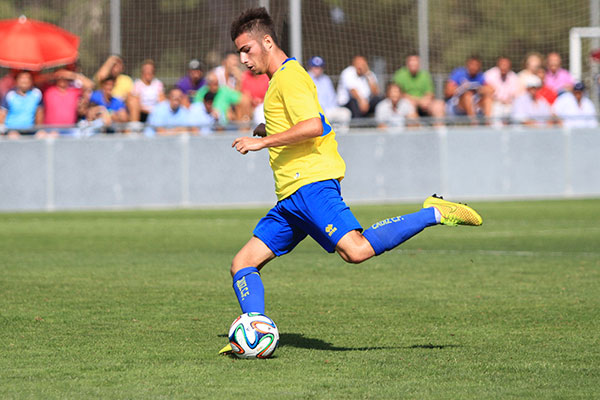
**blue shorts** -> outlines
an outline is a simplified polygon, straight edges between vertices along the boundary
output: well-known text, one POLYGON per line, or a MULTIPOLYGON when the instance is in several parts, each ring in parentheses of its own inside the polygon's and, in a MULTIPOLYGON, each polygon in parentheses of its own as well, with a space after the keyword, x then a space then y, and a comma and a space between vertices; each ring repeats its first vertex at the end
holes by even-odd
POLYGON ((308 184, 302 187, 290 196, 278 202, 259 222, 253 232, 277 257, 289 252, 308 235, 314 239, 328 252, 333 253, 338 242, 346 233, 355 230, 362 231, 362 228, 341 196, 341 188, 338 180, 329 180, 308 184))

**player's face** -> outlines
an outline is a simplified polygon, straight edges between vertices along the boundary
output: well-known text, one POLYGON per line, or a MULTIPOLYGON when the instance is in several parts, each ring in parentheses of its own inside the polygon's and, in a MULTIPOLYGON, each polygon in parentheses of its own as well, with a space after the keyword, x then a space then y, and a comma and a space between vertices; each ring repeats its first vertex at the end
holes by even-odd
POLYGON ((264 47, 261 42, 257 41, 255 37, 245 32, 236 38, 234 42, 240 55, 240 61, 251 71, 255 74, 263 74, 267 72, 268 62, 268 55, 264 47))

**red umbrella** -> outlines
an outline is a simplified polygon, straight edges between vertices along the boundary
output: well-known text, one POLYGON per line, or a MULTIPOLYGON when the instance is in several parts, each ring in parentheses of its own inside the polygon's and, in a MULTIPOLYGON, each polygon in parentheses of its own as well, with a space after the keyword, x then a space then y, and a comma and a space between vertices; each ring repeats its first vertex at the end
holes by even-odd
POLYGON ((22 16, 17 19, 5 20, 0 21, 0 66, 16 69, 39 70, 46 68, 67 64, 74 62, 78 57, 79 37, 52 24, 34 20, 22 16))

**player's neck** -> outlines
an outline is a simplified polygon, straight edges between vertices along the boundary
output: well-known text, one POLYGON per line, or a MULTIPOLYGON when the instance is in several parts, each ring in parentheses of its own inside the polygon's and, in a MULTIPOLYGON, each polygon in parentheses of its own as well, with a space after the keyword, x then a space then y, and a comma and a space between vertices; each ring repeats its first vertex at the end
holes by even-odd
POLYGON ((270 80, 274 74, 288 58, 288 57, 284 51, 280 49, 275 49, 272 54, 270 58, 268 69, 266 73, 270 80))

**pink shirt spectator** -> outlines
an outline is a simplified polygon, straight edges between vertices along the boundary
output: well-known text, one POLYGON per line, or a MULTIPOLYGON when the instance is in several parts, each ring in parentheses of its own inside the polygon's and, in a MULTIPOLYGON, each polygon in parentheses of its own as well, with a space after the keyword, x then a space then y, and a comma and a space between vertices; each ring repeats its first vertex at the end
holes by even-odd
POLYGON ((155 77, 147 86, 141 79, 137 79, 134 84, 133 93, 139 97, 141 106, 143 110, 151 111, 155 105, 160 102, 160 95, 164 90, 164 86, 162 82, 155 77))
POLYGON ((573 86, 574 82, 574 79, 566 69, 560 68, 554 73, 548 70, 545 75, 544 82, 545 86, 547 86, 558 93, 561 93, 565 91, 567 86, 573 86))
POLYGON ((269 77, 265 74, 255 75, 250 71, 246 71, 242 74, 241 81, 241 89, 242 93, 246 93, 251 97, 254 102, 260 103, 264 101, 264 97, 268 88, 269 84, 269 77))
POLYGON ((45 91, 43 96, 44 110, 44 124, 51 125, 74 125, 77 121, 77 112, 78 102, 82 92, 81 89, 73 87, 69 87, 64 90, 62 90, 56 86, 51 86, 45 91))
POLYGON ((486 84, 490 85, 494 90, 494 100, 507 104, 511 103, 518 95, 521 91, 521 86, 520 81, 516 73, 512 71, 508 72, 503 80, 501 74, 499 67, 494 67, 485 72, 484 77, 486 84))

